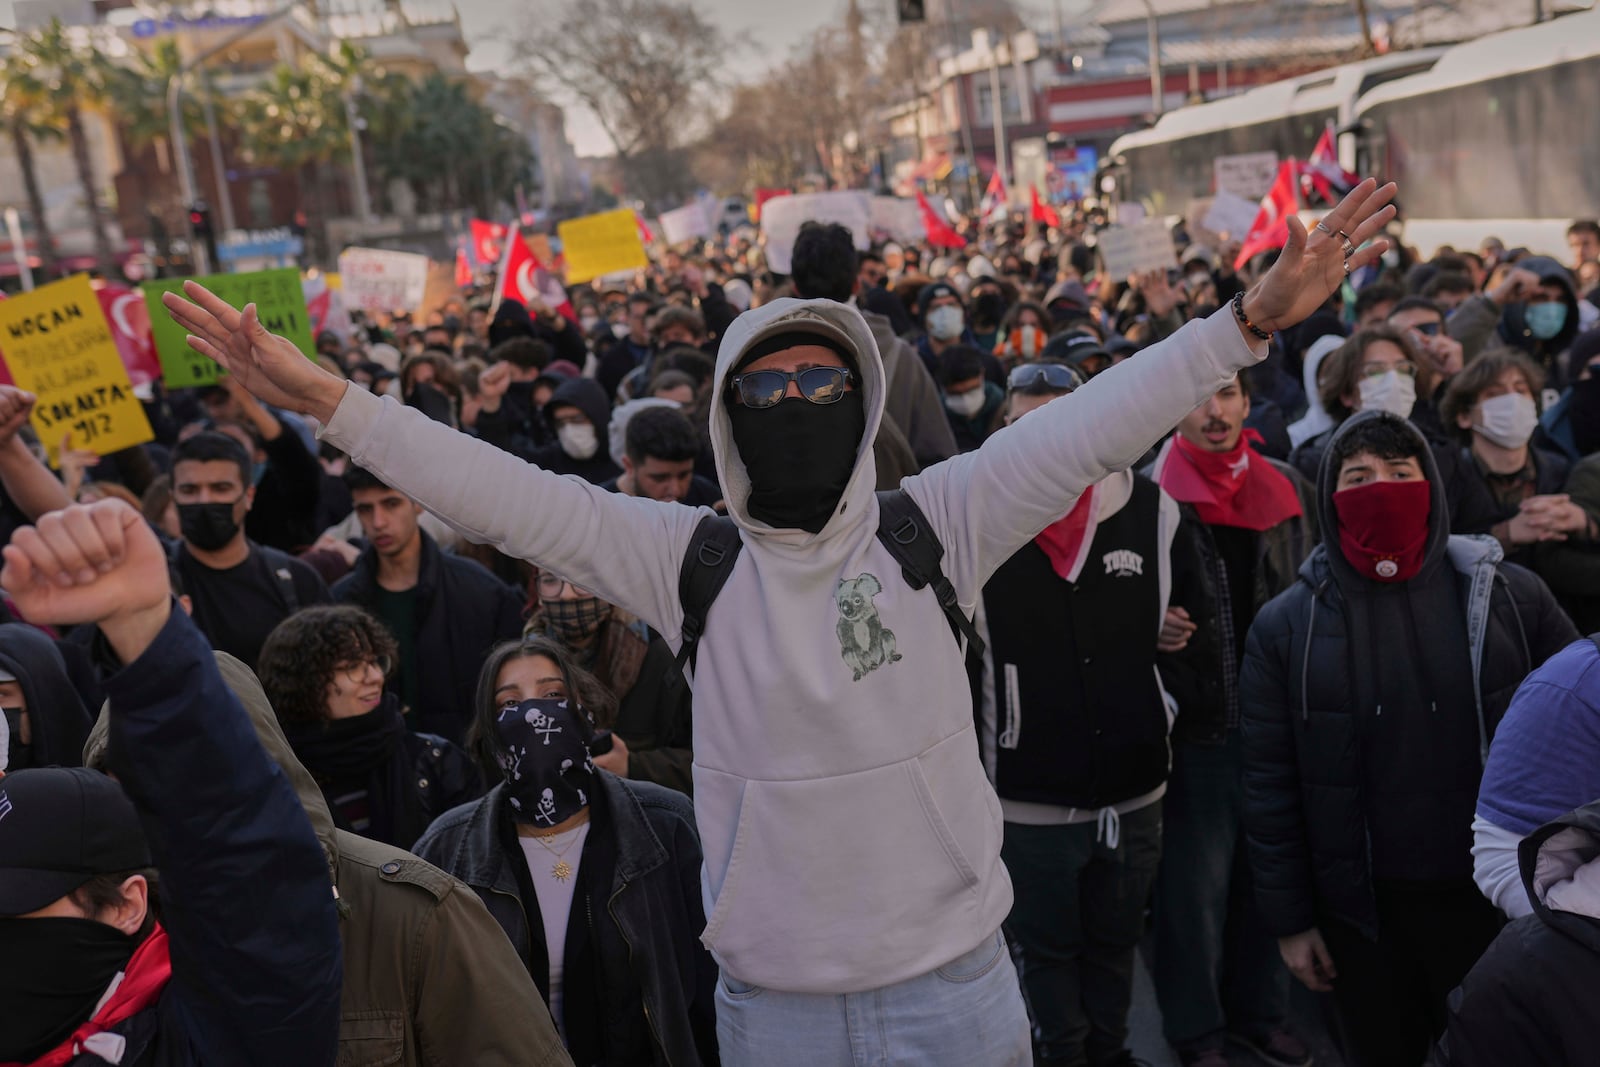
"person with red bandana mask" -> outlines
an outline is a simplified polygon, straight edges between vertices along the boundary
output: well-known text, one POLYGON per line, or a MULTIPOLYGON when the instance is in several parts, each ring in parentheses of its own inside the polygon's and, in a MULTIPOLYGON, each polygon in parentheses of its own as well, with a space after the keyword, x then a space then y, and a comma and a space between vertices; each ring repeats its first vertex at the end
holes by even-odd
POLYGON ((1148 472, 1180 504, 1183 518, 1175 551, 1173 601, 1166 623, 1186 644, 1159 657, 1163 680, 1180 708, 1173 732, 1172 771, 1165 800, 1163 854, 1155 892, 1155 931, 1152 974, 1168 1041, 1185 1067, 1223 1067, 1230 1040, 1281 1067, 1308 1064, 1307 1046, 1287 1028, 1289 978, 1254 903, 1245 855, 1239 670, 1248 629, 1262 605, 1295 582, 1296 572, 1313 546, 1316 508, 1310 487, 1293 468, 1254 451, 1255 435, 1244 428, 1252 410, 1248 375, 1238 375, 1185 417, 1148 472))
MULTIPOLYGON (((1179 519, 1177 505, 1148 478, 1123 470, 1089 487, 1066 514, 1005 561, 984 586, 976 621, 986 645, 978 699, 981 753, 1003 813, 1002 857, 1012 878, 1016 900, 1007 922, 1032 1016, 1036 1065, 1112 1065, 1132 1062, 1126 1047, 1136 948, 1144 932, 1144 912, 1159 863, 1172 708, 1155 667, 1172 574, 1170 554, 1179 519)), ((1026 363, 1009 373, 1005 421, 1009 426, 1080 386, 1085 379, 1064 363, 1026 363)))
POLYGON ((1578 636, 1539 577, 1505 561, 1493 538, 1450 536, 1444 490, 1428 442, 1404 419, 1376 410, 1351 416, 1330 441, 1319 478, 1323 539, 1303 565, 1298 583, 1263 607, 1249 633, 1240 680, 1243 714, 1245 822, 1259 907, 1290 971, 1311 990, 1331 993, 1349 1041, 1347 1059, 1363 1065, 1420 1064, 1446 1022, 1446 1000, 1499 930, 1499 915, 1473 884, 1472 829, 1476 799, 1490 738, 1524 677, 1578 636))

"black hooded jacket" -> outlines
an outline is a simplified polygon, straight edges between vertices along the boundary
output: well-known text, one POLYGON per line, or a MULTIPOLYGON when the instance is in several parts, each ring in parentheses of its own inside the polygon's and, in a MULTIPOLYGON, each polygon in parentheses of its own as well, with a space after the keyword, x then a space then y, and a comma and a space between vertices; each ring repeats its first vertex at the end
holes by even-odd
MULTIPOLYGON (((69 677, 62 654, 53 641, 42 632, 23 624, 0 625, 0 669, 14 677, 20 685, 28 714, 31 738, 26 765, 33 767, 63 766, 72 767, 82 766, 83 748, 93 724, 80 696, 69 677)), ((11 754, 10 770, 23 769, 24 764, 18 761, 20 739, 14 732, 10 738, 11 754)))
POLYGON ((611 408, 602 386, 592 379, 578 378, 562 383, 543 408, 546 422, 553 427, 555 409, 565 406, 576 407, 593 423, 598 443, 597 452, 588 460, 578 460, 568 455, 558 440, 535 451, 530 458, 535 465, 557 474, 579 476, 593 484, 599 485, 619 476, 622 470, 612 459, 608 451, 611 408))
POLYGON ((1432 1063, 1439 1067, 1561 1067, 1596 1062, 1598 1049, 1593 1016, 1596 989, 1600 987, 1600 902, 1589 898, 1582 909, 1552 908, 1545 898, 1551 884, 1600 859, 1600 804, 1599 800, 1541 827, 1521 843, 1519 854, 1522 876, 1535 912, 1506 926, 1449 999, 1447 1032, 1432 1063))
POLYGON ((1546 369, 1548 387, 1558 390, 1565 388, 1571 378, 1564 358, 1579 330, 1578 296, 1571 273, 1559 262, 1549 257, 1535 256, 1519 261, 1516 266, 1536 274, 1542 282, 1559 286, 1563 291, 1563 301, 1567 310, 1566 319, 1561 331, 1550 340, 1542 340, 1534 336, 1527 325, 1525 315, 1526 305, 1520 303, 1508 305, 1502 314, 1498 334, 1501 340, 1525 353, 1546 369))
POLYGON ((501 301, 487 331, 487 337, 491 350, 502 342, 519 337, 530 337, 546 342, 555 351, 555 359, 569 361, 581 367, 586 362, 588 350, 581 331, 576 325, 558 315, 554 324, 532 316, 524 304, 514 299, 506 298, 501 301))
POLYGON ((1245 822, 1259 903, 1269 932, 1280 937, 1305 932, 1327 914, 1377 936, 1373 881, 1451 882, 1471 879, 1471 823, 1488 740, 1525 675, 1578 636, 1544 584, 1531 572, 1503 561, 1493 539, 1450 537, 1442 483, 1426 440, 1407 421, 1372 411, 1348 419, 1334 438, 1374 419, 1390 420, 1415 435, 1432 492, 1431 528, 1421 571, 1405 583, 1378 583, 1358 574, 1341 553, 1333 497, 1337 476, 1330 447, 1318 484, 1324 538, 1301 568, 1299 582, 1264 606, 1250 631, 1240 678, 1245 758, 1245 822))

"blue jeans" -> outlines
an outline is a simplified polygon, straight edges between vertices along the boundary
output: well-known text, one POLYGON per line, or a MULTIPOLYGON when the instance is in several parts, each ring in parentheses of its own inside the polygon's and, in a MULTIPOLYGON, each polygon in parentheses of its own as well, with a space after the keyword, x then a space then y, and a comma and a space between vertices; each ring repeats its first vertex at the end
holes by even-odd
POLYGON ((880 989, 841 995, 788 993, 747 985, 723 973, 716 988, 717 1031, 723 1067, 980 1067, 1027 1067, 1032 1061, 1029 1026, 1016 974, 1003 936, 997 931, 974 950, 929 973, 880 989))
POLYGON ((1262 1031, 1282 1026, 1288 1009, 1288 976, 1273 938, 1265 931, 1254 899, 1242 822, 1242 741, 1236 728, 1218 743, 1175 742, 1165 807, 1163 854, 1156 884, 1153 977, 1167 1040, 1178 1048, 1221 1044, 1225 1030, 1262 1031))

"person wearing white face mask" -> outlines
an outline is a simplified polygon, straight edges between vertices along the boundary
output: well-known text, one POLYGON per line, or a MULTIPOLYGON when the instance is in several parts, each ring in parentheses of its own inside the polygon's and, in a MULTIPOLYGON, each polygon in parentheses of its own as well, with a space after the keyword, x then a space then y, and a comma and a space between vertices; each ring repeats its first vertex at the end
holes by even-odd
POLYGON ((1320 472, 1322 457, 1338 426, 1356 411, 1380 410, 1409 419, 1418 394, 1418 360, 1412 342, 1405 334, 1383 324, 1359 330, 1327 358, 1318 376, 1321 405, 1336 425, 1300 443, 1291 454, 1290 461, 1307 479, 1314 482, 1320 472))
MULTIPOLYGON (((958 290, 948 282, 940 281, 925 286, 918 295, 917 314, 925 333, 916 340, 916 348, 930 374, 937 379, 940 372, 940 356, 950 347, 958 344, 971 346, 975 344, 972 332, 968 327, 964 301, 958 290)), ((991 352, 979 352, 983 365, 983 376, 1000 390, 1003 398, 1005 372, 1000 362, 991 352)))
POLYGON ((943 394, 947 417, 958 448, 962 452, 971 451, 981 446, 988 436, 1003 425, 1004 391, 984 378, 981 350, 965 345, 955 345, 942 352, 936 380, 943 394))
POLYGON ((1598 540, 1600 532, 1596 519, 1562 492, 1570 469, 1565 457, 1530 444, 1539 416, 1537 398, 1545 379, 1537 365, 1519 352, 1503 349, 1484 353, 1453 379, 1441 409, 1447 423, 1467 439, 1464 460, 1446 486, 1447 495, 1486 494, 1498 519, 1489 531, 1501 544, 1509 559, 1541 573, 1559 596, 1562 591, 1554 575, 1544 575, 1544 545, 1561 542, 1598 540))
POLYGON ((612 459, 604 443, 608 441, 611 410, 602 386, 593 379, 573 378, 559 385, 543 408, 544 418, 556 435, 555 442, 534 451, 529 460, 541 468, 563 474, 576 475, 596 485, 609 481, 621 474, 621 469, 612 459))

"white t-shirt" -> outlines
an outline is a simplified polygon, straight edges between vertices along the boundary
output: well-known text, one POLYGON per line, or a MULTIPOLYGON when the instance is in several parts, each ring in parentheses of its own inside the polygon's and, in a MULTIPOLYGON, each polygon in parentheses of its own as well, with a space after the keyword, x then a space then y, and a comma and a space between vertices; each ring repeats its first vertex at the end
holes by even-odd
POLYGON ((562 1010, 562 990, 565 940, 581 858, 590 825, 587 821, 573 829, 553 836, 536 839, 519 835, 518 839, 527 862, 543 923, 549 970, 550 1010, 560 1033, 565 1038, 562 1010), (571 874, 564 880, 558 880, 553 872, 562 859, 571 867, 571 874))

